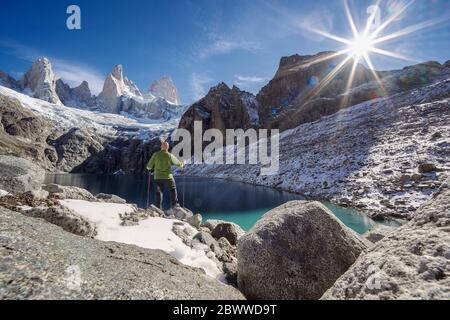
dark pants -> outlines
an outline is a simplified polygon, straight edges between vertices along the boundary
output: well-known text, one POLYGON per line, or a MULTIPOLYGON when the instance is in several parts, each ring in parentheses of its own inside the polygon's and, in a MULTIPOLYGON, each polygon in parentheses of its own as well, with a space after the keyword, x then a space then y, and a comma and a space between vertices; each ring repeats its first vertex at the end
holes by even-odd
POLYGON ((174 206, 179 203, 178 202, 177 192, 175 180, 172 178, 173 179, 155 180, 156 186, 156 206, 162 210, 163 193, 167 188, 171 191, 170 192, 171 205, 174 206))

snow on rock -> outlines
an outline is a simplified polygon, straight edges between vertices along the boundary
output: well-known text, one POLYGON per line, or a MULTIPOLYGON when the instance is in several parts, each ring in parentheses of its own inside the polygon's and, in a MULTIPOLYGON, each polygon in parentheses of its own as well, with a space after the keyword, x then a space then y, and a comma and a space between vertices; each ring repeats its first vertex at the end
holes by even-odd
POLYGON ((97 234, 96 239, 104 241, 113 241, 121 243, 136 245, 140 247, 151 249, 158 249, 164 251, 180 261, 182 263, 194 267, 202 268, 209 275, 216 278, 221 279, 223 275, 217 266, 215 262, 206 256, 205 251, 199 244, 193 246, 192 248, 184 244, 182 240, 172 232, 174 223, 181 224, 186 228, 192 229, 191 234, 195 235, 196 231, 188 224, 178 220, 153 217, 140 221, 139 225, 125 227, 121 225, 121 221, 119 214, 131 213, 136 211, 136 207, 132 205, 128 204, 104 203, 90 202, 82 200, 60 200, 61 204, 73 210, 96 225, 97 229, 97 234))
POLYGON ((0 189, 0 197, 3 197, 9 195, 9 192, 8 192, 4 190, 0 189))

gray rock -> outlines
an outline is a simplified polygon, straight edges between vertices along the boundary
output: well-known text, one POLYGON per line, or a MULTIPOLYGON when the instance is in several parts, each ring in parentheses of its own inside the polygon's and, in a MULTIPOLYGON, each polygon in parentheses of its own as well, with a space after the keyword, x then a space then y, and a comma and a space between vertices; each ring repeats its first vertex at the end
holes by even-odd
POLYGON ((389 233, 393 232, 396 228, 384 225, 378 224, 376 226, 364 234, 363 233, 363 238, 364 238, 373 243, 375 243, 386 237, 389 233))
POLYGON ((437 169, 436 165, 432 163, 421 163, 418 169, 420 173, 427 173, 436 171, 437 169))
POLYGON ((181 220, 187 220, 193 217, 193 213, 188 209, 177 205, 167 210, 166 215, 168 216, 172 215, 181 220))
POLYGON ((25 192, 40 189, 45 177, 45 171, 36 165, 29 161, 18 157, 0 155, 0 188, 11 193, 25 192))
POLYGON ((39 218, 43 219, 52 224, 56 225, 60 227, 66 231, 80 236, 89 237, 93 238, 96 234, 96 229, 94 225, 86 219, 69 208, 62 206, 56 206, 48 208, 39 207, 28 210, 22 213, 28 217, 39 218))
POLYGON ((60 199, 64 199, 83 200, 94 202, 100 201, 88 191, 84 189, 78 187, 72 186, 63 186, 55 184, 47 184, 42 187, 42 189, 48 191, 50 195, 55 196, 60 199))
POLYGON ((218 248, 219 246, 216 240, 212 237, 210 233, 204 231, 200 231, 195 235, 193 239, 198 241, 206 245, 209 249, 218 248))
POLYGON ((202 228, 203 227, 207 228, 212 232, 216 226, 220 223, 222 223, 227 222, 222 220, 208 219, 202 224, 202 228))
POLYGON ((95 240, 76 236, 44 221, 31 218, 0 208, 0 299, 119 299, 123 300, 134 299, 150 300, 155 299, 217 299, 230 300, 243 299, 242 294, 233 287, 225 285, 206 275, 202 270, 184 265, 160 250, 149 250, 130 245, 95 240))
POLYGON ((223 237, 227 239, 232 245, 236 245, 238 240, 241 236, 245 234, 245 233, 237 224, 228 222, 224 222, 216 225, 214 229, 212 230, 211 234, 214 238, 219 239, 223 237))
POLYGON ((292 201, 270 211, 260 219, 252 229, 238 240, 238 287, 248 299, 318 299, 354 262, 357 258, 367 247, 365 241, 344 225, 324 206, 320 202, 292 201))
POLYGON ((25 196, 30 196, 34 199, 43 200, 48 198, 49 194, 49 192, 45 190, 33 190, 31 191, 27 191, 25 194, 25 196))
POLYGON ((225 277, 228 283, 233 285, 236 286, 238 285, 237 281, 238 277, 238 270, 237 261, 232 261, 234 262, 227 262, 223 264, 223 272, 225 273, 225 277))
POLYGON ((349 270, 337 280, 335 284, 323 295, 322 299, 441 299, 448 300, 450 289, 450 234, 447 229, 450 224, 450 192, 449 188, 444 188, 431 200, 422 206, 416 213, 412 221, 399 228, 372 247, 367 254, 361 256, 349 270))
POLYGON ((191 217, 187 219, 187 222, 193 226, 198 229, 200 228, 202 220, 202 218, 201 214, 196 214, 191 217))
POLYGON ((116 195, 110 194, 100 193, 95 196, 95 197, 100 200, 104 202, 115 203, 120 204, 124 204, 128 202, 124 199, 116 195))

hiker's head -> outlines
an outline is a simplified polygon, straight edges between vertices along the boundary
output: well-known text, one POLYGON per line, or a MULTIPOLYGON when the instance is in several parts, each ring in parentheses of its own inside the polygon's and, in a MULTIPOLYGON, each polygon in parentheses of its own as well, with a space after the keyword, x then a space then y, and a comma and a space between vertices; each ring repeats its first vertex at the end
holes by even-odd
POLYGON ((169 147, 169 143, 165 141, 162 141, 161 144, 161 150, 166 151, 168 151, 169 147))

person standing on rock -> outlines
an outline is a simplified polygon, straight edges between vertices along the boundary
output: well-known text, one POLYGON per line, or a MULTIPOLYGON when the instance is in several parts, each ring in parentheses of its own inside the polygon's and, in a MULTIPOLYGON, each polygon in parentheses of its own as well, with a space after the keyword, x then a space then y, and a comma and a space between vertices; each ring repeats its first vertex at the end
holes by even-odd
POLYGON ((169 143, 165 141, 161 141, 161 151, 154 153, 150 159, 147 164, 147 170, 150 172, 153 168, 154 172, 154 177, 156 185, 156 206, 162 210, 163 192, 167 187, 170 191, 170 195, 171 203, 172 207, 177 206, 178 202, 176 183, 172 173, 172 166, 176 166, 180 168, 184 168, 184 163, 182 162, 169 152, 169 143))

